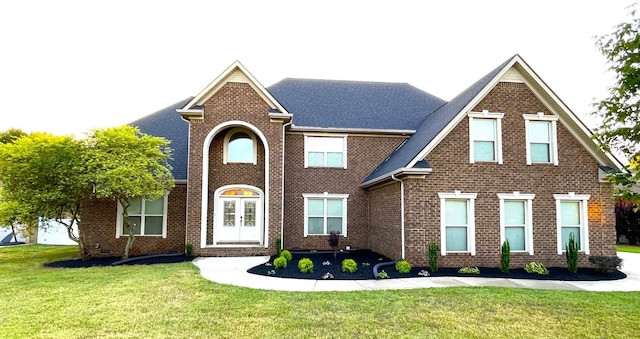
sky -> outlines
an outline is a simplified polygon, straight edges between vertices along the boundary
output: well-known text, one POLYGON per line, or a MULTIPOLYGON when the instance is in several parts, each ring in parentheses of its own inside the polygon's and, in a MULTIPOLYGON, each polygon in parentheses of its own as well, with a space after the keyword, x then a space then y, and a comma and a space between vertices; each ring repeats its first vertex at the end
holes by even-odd
POLYGON ((198 93, 237 59, 266 88, 286 77, 407 83, 448 101, 517 52, 560 98, 592 129, 599 121, 589 114, 595 101, 604 98, 613 82, 604 58, 595 46, 595 37, 611 33, 615 25, 628 19, 630 1, 437 1, 247 1, 119 1, 20 0, 0 2, 0 131, 12 128, 61 134, 82 134, 92 129, 125 124, 198 93))

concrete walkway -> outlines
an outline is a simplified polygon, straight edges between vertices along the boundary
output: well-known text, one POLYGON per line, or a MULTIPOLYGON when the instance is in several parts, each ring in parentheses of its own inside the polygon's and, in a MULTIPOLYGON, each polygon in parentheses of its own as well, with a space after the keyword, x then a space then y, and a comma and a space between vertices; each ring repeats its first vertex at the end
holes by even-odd
POLYGON ((194 259, 193 263, 199 268, 202 276, 207 279, 217 283, 266 290, 311 292, 316 291, 350 291, 388 289, 404 289, 427 288, 482 286, 566 290, 603 291, 640 291, 640 254, 618 252, 618 256, 624 260, 621 271, 628 275, 626 279, 607 281, 561 281, 471 277, 467 278, 455 277, 422 277, 374 280, 313 280, 271 277, 247 273, 248 268, 265 263, 270 257, 201 257, 194 259))

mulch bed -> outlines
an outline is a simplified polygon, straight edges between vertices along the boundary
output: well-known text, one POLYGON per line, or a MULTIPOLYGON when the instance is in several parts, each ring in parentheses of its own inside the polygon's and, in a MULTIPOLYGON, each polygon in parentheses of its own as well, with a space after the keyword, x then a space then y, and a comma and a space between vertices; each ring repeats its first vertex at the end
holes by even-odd
MULTIPOLYGON (((46 263, 42 266, 56 268, 82 268, 102 266, 111 266, 115 262, 122 260, 122 257, 102 257, 100 258, 93 258, 86 260, 82 260, 78 258, 60 261, 46 263)), ((191 261, 195 258, 182 254, 177 256, 167 256, 143 259, 130 261, 121 265, 142 265, 163 264, 187 262, 191 261)))
MULTIPOLYGON (((338 252, 335 260, 333 253, 318 252, 314 253, 299 253, 292 250, 293 258, 284 269, 276 269, 271 265, 276 256, 271 257, 268 263, 262 264, 249 269, 248 273, 276 277, 319 280, 328 272, 332 275, 334 280, 357 280, 374 279, 373 268, 377 263, 393 261, 388 258, 369 250, 358 250, 349 252, 338 252), (341 261, 348 258, 354 259, 358 265, 358 271, 354 274, 341 272, 341 261), (310 258, 314 264, 314 273, 301 273, 296 265, 301 258, 310 258), (323 262, 330 262, 332 265, 323 265, 323 262), (275 274, 269 274, 269 271, 275 271, 275 274), (367 262, 369 266, 362 265, 367 262)), ((626 278, 625 274, 619 271, 608 274, 602 274, 591 268, 579 268, 577 273, 573 274, 568 272, 566 267, 549 267, 549 275, 529 274, 523 268, 511 269, 509 273, 502 273, 499 268, 478 267, 481 274, 464 274, 458 273, 459 268, 439 268, 438 272, 433 273, 426 267, 413 267, 409 273, 401 274, 396 271, 394 265, 380 267, 380 271, 384 270, 391 278, 402 278, 423 277, 417 274, 421 271, 428 271, 431 277, 474 277, 549 280, 572 281, 589 281, 616 280, 626 278)))

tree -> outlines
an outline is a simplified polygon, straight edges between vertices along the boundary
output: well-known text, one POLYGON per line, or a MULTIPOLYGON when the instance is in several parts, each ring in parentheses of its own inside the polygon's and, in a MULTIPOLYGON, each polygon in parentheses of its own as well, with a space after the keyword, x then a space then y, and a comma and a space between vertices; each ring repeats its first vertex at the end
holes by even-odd
MULTIPOLYGON (((17 235, 16 224, 20 223, 20 219, 24 219, 24 212, 19 211, 20 207, 15 201, 10 201, 2 196, 2 186, 0 181, 0 225, 4 225, 10 227, 14 236, 14 241, 17 241, 17 235)), ((19 129, 12 128, 4 132, 0 132, 0 143, 5 144, 12 143, 19 138, 26 135, 26 133, 19 129)))
POLYGON ((612 33, 602 36, 597 39, 596 45, 605 57, 610 70, 615 73, 615 82, 609 89, 609 97, 602 100, 595 104, 596 110, 594 114, 602 118, 602 125, 596 129, 594 136, 600 147, 607 151, 617 150, 630 160, 623 172, 611 174, 609 179, 617 185, 617 195, 625 200, 640 201, 640 195, 632 190, 640 179, 638 168, 640 161, 640 18, 636 18, 636 10, 631 8, 629 21, 618 24, 612 33))
POLYGON ((23 131, 20 129, 12 128, 4 132, 0 132, 0 143, 11 143, 23 136, 24 136, 28 135, 23 131))
POLYGON ((73 233, 73 226, 79 222, 80 202, 87 197, 89 192, 88 177, 84 163, 84 145, 70 136, 57 136, 45 133, 32 133, 8 143, 0 143, 0 181, 3 187, 1 199, 5 217, 27 224, 35 223, 41 217, 52 219, 66 226, 68 237, 79 244, 81 257, 85 258, 88 254, 78 236, 73 233))
POLYGON ((158 199, 175 186, 168 162, 171 152, 169 141, 160 137, 156 137, 141 133, 138 129, 130 126, 118 127, 92 131, 86 141, 88 149, 86 162, 93 181, 93 189, 97 198, 108 198, 116 200, 122 207, 122 219, 128 234, 128 238, 123 257, 127 259, 135 238, 134 227, 130 222, 128 215, 128 209, 134 199, 158 199))

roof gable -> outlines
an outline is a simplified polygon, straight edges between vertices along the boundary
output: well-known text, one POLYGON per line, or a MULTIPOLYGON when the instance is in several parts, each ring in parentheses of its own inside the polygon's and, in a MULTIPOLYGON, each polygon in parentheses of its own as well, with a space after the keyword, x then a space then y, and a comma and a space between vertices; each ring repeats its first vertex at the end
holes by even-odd
POLYGON ((273 110, 283 115, 289 115, 284 108, 251 74, 239 61, 234 61, 229 67, 210 83, 182 108, 177 110, 181 114, 186 117, 201 116, 203 113, 201 106, 215 94, 220 89, 228 82, 236 82, 249 84, 273 110))
POLYGON ((590 138, 591 132, 537 75, 519 55, 514 55, 436 111, 428 115, 417 129, 416 133, 397 149, 364 180, 363 185, 366 186, 387 178, 393 173, 403 169, 413 168, 427 156, 457 125, 466 115, 474 107, 501 81, 516 82, 524 82, 534 93, 539 100, 549 108, 579 141, 599 163, 614 167, 621 168, 621 163, 610 154, 602 151, 590 138))

